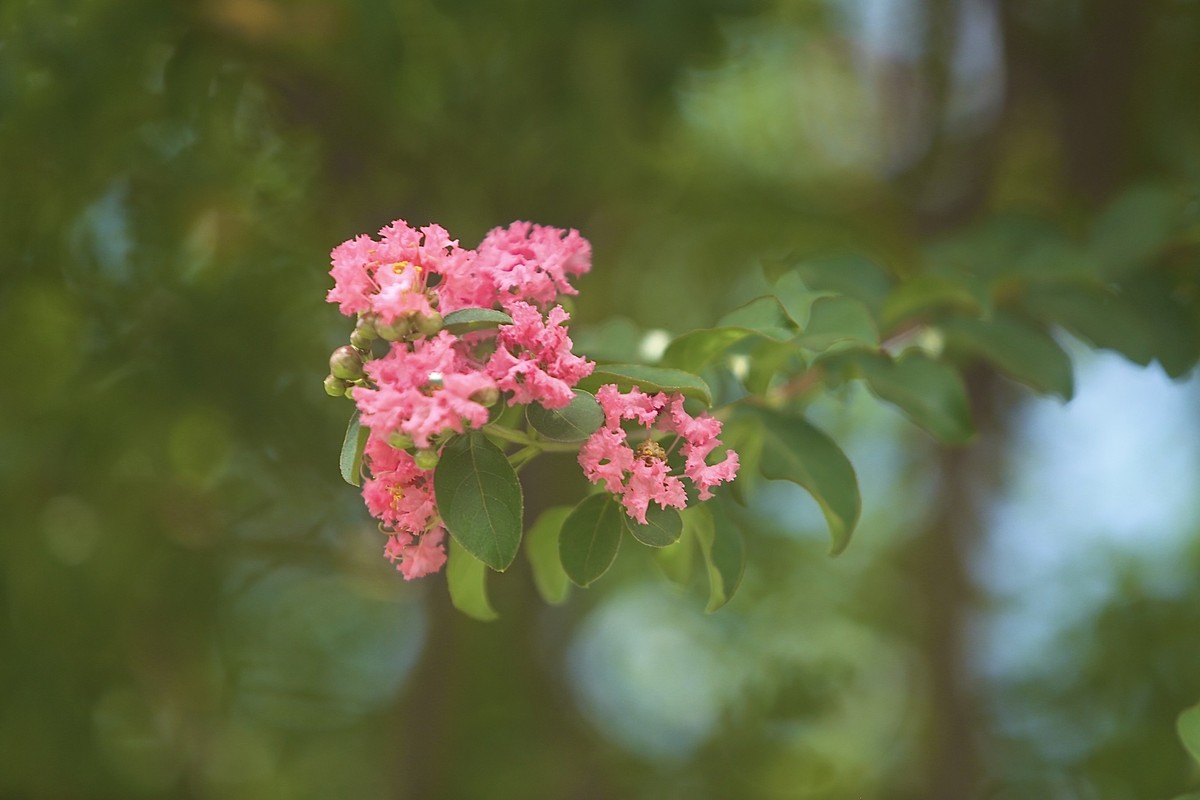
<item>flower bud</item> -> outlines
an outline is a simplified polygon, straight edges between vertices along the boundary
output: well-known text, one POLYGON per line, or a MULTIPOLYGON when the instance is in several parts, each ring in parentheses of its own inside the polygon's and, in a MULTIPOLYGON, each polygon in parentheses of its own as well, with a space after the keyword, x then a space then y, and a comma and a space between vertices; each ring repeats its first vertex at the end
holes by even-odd
POLYGON ((357 321, 355 331, 368 340, 372 340, 379 337, 375 327, 374 322, 376 318, 374 315, 361 315, 357 321))
POLYGON ((347 387, 347 383, 343 380, 331 374, 324 379, 324 386, 328 395, 335 397, 343 396, 347 387))
POLYGON ((397 317, 392 323, 387 323, 380 319, 375 321, 374 326, 376 331, 380 337, 388 341, 397 341, 404 339, 410 335, 413 329, 411 317, 405 316, 397 317))
POLYGON ((491 407, 499 401, 500 397, 500 390, 496 387, 486 387, 471 394, 469 399, 485 407, 491 407))
POLYGON ((373 339, 368 337, 357 328, 350 334, 350 343, 357 349, 365 352, 370 350, 373 339))
POLYGON ((418 468, 424 470, 431 470, 437 466, 439 459, 439 455, 437 451, 433 449, 422 449, 417 451, 414 458, 415 463, 418 468))
POLYGON ((429 315, 419 316, 415 321, 417 330, 424 336, 431 337, 437 334, 443 328, 443 316, 439 313, 433 310, 429 315))
POLYGON ((356 386, 355 384, 348 384, 344 394, 346 398, 353 399, 354 396, 353 393, 356 386))
POLYGON ((408 435, 399 431, 395 431, 389 435, 387 440, 389 445, 393 448, 400 450, 406 450, 413 446, 413 439, 408 435))
POLYGON ((344 380, 357 380, 363 376, 363 361, 361 353, 352 346, 343 346, 336 349, 330 357, 330 368, 333 376, 344 380))

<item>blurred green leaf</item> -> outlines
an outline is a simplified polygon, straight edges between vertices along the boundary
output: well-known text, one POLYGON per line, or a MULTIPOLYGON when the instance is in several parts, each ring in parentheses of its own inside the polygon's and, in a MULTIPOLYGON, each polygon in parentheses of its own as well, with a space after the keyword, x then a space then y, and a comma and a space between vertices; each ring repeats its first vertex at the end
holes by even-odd
POLYGON ((818 298, 812 304, 808 324, 801 335, 796 340, 797 344, 810 350, 823 351, 837 344, 845 343, 875 348, 879 344, 878 332, 870 311, 862 302, 851 297, 836 295, 818 298))
POLYGON ((1145 265, 1168 243, 1179 215, 1179 205, 1167 188, 1154 185, 1143 185, 1126 191, 1119 195, 1093 220, 1088 248, 1105 275, 1112 277, 1120 276, 1145 265))
MULTIPOLYGON (((878 314, 892 285, 892 279, 883 268, 867 257, 853 252, 803 257, 794 257, 785 263, 808 291, 815 292, 832 292, 857 299, 866 305, 873 314, 878 314)), ((768 269, 768 274, 779 274, 782 272, 768 269)), ((777 282, 776 292, 782 292, 777 282)), ((789 301, 785 300, 785 306, 789 305, 789 301)))
POLYGON ((868 387, 876 396, 897 406, 913 421, 943 441, 952 444, 961 444, 973 438, 975 434, 965 387, 958 371, 946 363, 933 359, 921 352, 910 351, 893 360, 884 354, 862 354, 854 359, 862 372, 868 387))
POLYGON ((1023 302, 1023 307, 1033 316, 1047 323, 1058 324, 1096 347, 1113 350, 1124 355, 1132 361, 1144 366, 1154 359, 1154 343, 1149 324, 1131 305, 1113 291, 1100 286, 1051 284, 1032 287, 1023 302))
POLYGON ((718 501, 689 507, 683 514, 685 527, 696 540, 705 562, 709 578, 710 594, 706 610, 710 613, 719 609, 731 599, 739 586, 745 567, 744 546, 740 532, 722 512, 718 501))
POLYGON ((455 538, 451 537, 447 557, 446 578, 452 605, 468 616, 481 621, 490 621, 499 617, 488 599, 486 584, 487 578, 487 566, 465 549, 455 538))
POLYGON ((779 299, 773 296, 763 296, 754 299, 720 318, 716 327, 721 328, 739 328, 758 333, 775 340, 784 341, 794 336, 795 330, 779 299))
POLYGON ((726 327, 691 331, 676 338, 669 344, 662 357, 662 364, 667 367, 676 368, 691 372, 698 372, 714 361, 732 345, 755 334, 745 329, 726 327))
POLYGON ((506 456, 479 431, 471 431, 453 439, 443 450, 434 475, 435 496, 444 523, 451 534, 469 552, 494 570, 503 571, 511 564, 519 548, 522 531, 523 498, 519 481, 506 456))
POLYGON ((620 362, 637 361, 641 356, 641 344, 645 335, 643 331, 629 319, 622 317, 614 317, 598 324, 571 326, 571 335, 573 343, 573 352, 586 355, 590 359, 599 361, 620 362))
POLYGON ((686 396, 700 400, 707 405, 711 405, 712 399, 711 390, 705 381, 697 375, 677 369, 652 367, 634 364, 599 365, 591 376, 580 382, 580 386, 593 391, 606 384, 615 384, 624 392, 635 386, 645 393, 663 392, 680 392, 686 396))
POLYGON ((753 418, 761 428, 762 451, 760 469, 765 478, 788 480, 806 489, 815 499, 824 513, 831 537, 831 554, 835 555, 846 549, 861 512, 861 501, 855 472, 848 458, 832 439, 801 417, 770 409, 744 407, 739 409, 739 415, 753 418))
POLYGON ((1200 703, 1187 709, 1180 714, 1177 720, 1177 732, 1183 744, 1191 756, 1200 764, 1200 703))
POLYGON ((983 309, 975 293, 960 282, 945 276, 935 275, 920 275, 898 284, 889 294, 881 311, 880 326, 884 331, 890 331, 903 323, 918 320, 925 320, 939 311, 953 311, 975 316, 981 313, 983 309))
POLYGON ((1040 328, 1018 317, 999 313, 990 320, 952 319, 943 321, 938 327, 945 334, 947 351, 980 357, 990 362, 1006 374, 1040 392, 1057 394, 1067 401, 1073 396, 1074 388, 1072 366, 1069 356, 1051 336, 1040 328))
POLYGON ((603 575, 610 567, 616 558, 625 526, 625 511, 609 492, 602 492, 587 497, 574 508, 563 522, 559 535, 559 554, 563 569, 573 583, 585 587, 603 575))
POLYGON ((562 566, 559 551, 559 536, 563 523, 572 511, 571 506, 556 506, 543 512, 524 536, 524 550, 530 563, 535 586, 545 601, 554 605, 563 604, 569 593, 569 579, 562 566))
POLYGON ((679 539, 674 544, 653 550, 656 562, 666 578, 672 583, 683 588, 688 585, 693 575, 696 549, 693 532, 684 521, 679 539))
POLYGON ((773 288, 774 294, 790 318, 802 331, 808 326, 812 304, 819 298, 829 296, 829 291, 813 291, 805 284, 798 271, 791 270, 780 276, 773 288))
POLYGON ((680 537, 682 530, 682 521, 678 510, 670 507, 663 508, 652 502, 647 510, 646 517, 647 522, 644 526, 631 519, 626 519, 626 525, 633 537, 643 544, 656 548, 666 547, 676 542, 680 537))
POLYGON ((1159 275, 1149 275, 1126 287, 1122 295, 1147 325, 1153 344, 1155 356, 1169 376, 1178 379, 1191 370, 1200 358, 1200 298, 1192 297, 1190 305, 1186 304, 1185 296, 1159 275))
POLYGON ((443 329, 457 335, 474 331, 492 328, 502 325, 511 325, 513 321, 509 315, 498 310, 483 308, 465 308, 448 313, 443 319, 443 329))
POLYGON ((361 485, 361 468, 364 448, 370 432, 368 428, 361 425, 359 413, 356 409, 350 418, 345 434, 341 450, 339 463, 341 475, 346 482, 356 487, 361 485))
POLYGON ((526 416, 530 426, 547 439, 560 442, 577 442, 585 440, 604 423, 604 414, 594 396, 583 390, 575 389, 572 401, 566 407, 555 409, 547 409, 536 403, 530 403, 526 408, 526 416))

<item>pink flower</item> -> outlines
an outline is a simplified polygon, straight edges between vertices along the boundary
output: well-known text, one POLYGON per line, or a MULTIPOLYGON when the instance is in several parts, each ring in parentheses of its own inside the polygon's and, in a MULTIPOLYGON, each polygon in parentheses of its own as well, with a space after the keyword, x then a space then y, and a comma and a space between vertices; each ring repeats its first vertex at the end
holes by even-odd
POLYGON ((459 339, 442 330, 437 336, 409 344, 395 342, 386 356, 367 362, 364 369, 377 388, 357 387, 352 394, 362 416, 362 423, 385 440, 389 434, 398 432, 410 436, 419 448, 430 447, 430 438, 445 431, 463 432, 466 427, 479 428, 488 420, 488 409, 471 398, 478 393, 497 386, 494 380, 471 364, 459 349, 459 339))
POLYGON ((570 316, 559 306, 554 306, 545 320, 536 307, 522 301, 513 301, 508 308, 514 324, 500 326, 496 337, 497 347, 487 365, 487 370, 501 390, 513 392, 508 404, 526 404, 536 401, 548 409, 566 406, 573 398, 572 387, 594 370, 594 363, 571 353, 572 342, 563 324, 570 316))
POLYGON ((410 536, 399 534, 389 537, 384 550, 385 557, 394 562, 406 580, 413 580, 439 571, 446 562, 446 554, 443 544, 446 530, 438 527, 415 539, 410 536))
POLYGON ((656 502, 661 507, 686 508, 687 498, 680 476, 671 474, 665 453, 651 434, 656 424, 660 431, 677 435, 685 461, 683 473, 698 489, 698 498, 703 501, 711 498, 713 485, 734 480, 739 465, 737 453, 727 449, 724 460, 710 466, 705 459, 719 445, 720 421, 707 415, 693 417, 685 411, 683 395, 660 393, 648 396, 636 387, 622 394, 615 385, 607 384, 599 388, 596 396, 605 415, 605 425, 592 434, 579 451, 579 461, 586 477, 593 483, 603 482, 606 490, 620 496, 627 515, 644 525, 649 502, 656 502), (647 439, 640 444, 637 451, 630 447, 622 422, 628 419, 647 429, 647 439))
POLYGON ((496 301, 506 308, 513 300, 524 300, 544 305, 552 302, 560 294, 578 294, 569 282, 570 277, 581 275, 590 269, 591 245, 575 230, 565 230, 523 222, 514 222, 507 228, 496 228, 490 231, 478 247, 475 268, 479 273, 488 277, 496 293, 496 301))

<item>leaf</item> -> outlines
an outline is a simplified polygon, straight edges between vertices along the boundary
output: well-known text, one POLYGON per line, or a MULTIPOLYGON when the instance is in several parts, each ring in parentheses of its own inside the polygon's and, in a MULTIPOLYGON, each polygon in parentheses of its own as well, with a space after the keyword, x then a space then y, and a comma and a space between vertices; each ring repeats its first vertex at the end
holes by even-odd
POLYGON ((891 287, 892 279, 880 266, 870 259, 857 253, 835 253, 801 258, 792 258, 790 265, 797 278, 808 289, 815 292, 833 292, 857 299, 877 315, 891 287))
POLYGON ((598 324, 571 327, 571 337, 573 341, 573 351, 594 360, 625 362, 641 358, 641 344, 646 335, 630 320, 623 317, 617 317, 598 324))
POLYGON ((957 311, 976 316, 984 311, 974 292, 963 284, 946 276, 934 275, 920 275, 898 284, 887 297, 881 313, 880 326, 885 331, 891 330, 908 321, 926 319, 938 311, 957 311))
POLYGON ((547 409, 537 403, 530 403, 526 409, 526 417, 530 425, 547 439, 559 442, 577 442, 585 440, 604 423, 604 412, 592 394, 575 388, 573 400, 565 407, 554 409, 547 409))
POLYGON ((564 521, 559 534, 559 553, 563 569, 572 582, 582 587, 592 583, 607 571, 616 558, 624 528, 624 510, 611 494, 604 492, 588 496, 576 506, 564 521))
POLYGON ((443 319, 443 328, 453 334, 459 334, 512 324, 513 320, 507 313, 488 308, 465 308, 448 313, 443 319))
POLYGON ((1060 325, 1095 346, 1120 352, 1135 363, 1145 366, 1153 360, 1155 348, 1150 323, 1127 302, 1113 291, 1099 286, 1077 285, 1050 285, 1032 287, 1023 304, 1032 315, 1045 322, 1060 325))
POLYGON ((1183 711, 1179 716, 1177 722, 1177 732, 1183 744, 1193 759, 1200 763, 1200 703, 1183 711))
POLYGON ((361 468, 364 448, 370 433, 369 429, 360 424, 360 413, 356 410, 350 418, 342 445, 339 462, 341 475, 346 482, 356 487, 361 485, 361 468))
POLYGON ((1013 315, 998 314, 990 320, 952 319, 938 325, 946 337, 947 350, 983 357, 1014 379, 1023 383, 1040 392, 1057 394, 1067 401, 1073 396, 1073 376, 1070 358, 1057 342, 1045 331, 1013 315))
POLYGON ((563 523, 572 510, 571 506, 557 506, 544 511, 526 534, 524 540, 524 550, 531 567, 535 585, 543 599, 549 604, 558 605, 565 601, 569 593, 569 579, 562 566, 559 551, 559 534, 563 523))
POLYGON ((822 351, 840 343, 860 344, 872 348, 878 347, 878 333, 870 311, 860 300, 840 295, 831 295, 815 299, 810 310, 808 325, 796 342, 800 346, 813 350, 822 351))
POLYGON ((450 538, 446 571, 446 578, 452 604, 460 611, 473 618, 482 621, 494 620, 499 617, 488 599, 486 584, 487 576, 485 563, 473 557, 456 539, 450 538))
POLYGON ((625 391, 634 386, 647 393, 663 392, 680 392, 686 396, 695 398, 710 406, 712 401, 711 390, 705 381, 697 375, 677 369, 651 367, 634 364, 599 365, 591 375, 580 384, 586 388, 593 389, 605 384, 616 384, 621 390, 625 391))
POLYGON ((779 300, 774 296, 762 296, 751 301, 723 316, 718 322, 717 328, 735 328, 757 333, 779 341, 790 339, 795 333, 794 327, 779 300))
POLYGON ((971 440, 975 434, 965 387, 957 370, 920 352, 909 351, 894 361, 885 355, 865 354, 855 360, 862 371, 868 387, 877 397, 895 405, 913 421, 946 443, 961 444, 971 440))
POLYGON ((664 366, 693 372, 698 372, 715 360, 732 345, 754 334, 746 330, 737 328, 711 328, 691 331, 673 339, 664 352, 661 361, 664 366))
POLYGON ((640 524, 632 519, 626 519, 626 526, 636 540, 651 547, 660 548, 666 547, 676 542, 680 537, 683 525, 679 512, 674 507, 663 508, 652 502, 647 510, 646 517, 647 521, 645 525, 640 524))
POLYGON ((796 324, 802 330, 808 326, 812 303, 822 297, 829 296, 830 292, 816 291, 810 290, 797 272, 793 270, 782 275, 775 284, 773 288, 774 293, 788 315, 796 324))
POLYGON ((760 471, 765 478, 789 480, 801 486, 811 494, 823 511, 831 537, 831 554, 836 555, 845 549, 861 514, 861 499, 853 466, 843 452, 830 437, 800 417, 773 410, 747 407, 741 410, 741 415, 756 421, 763 431, 760 471))
POLYGON ((1179 217, 1178 204, 1169 189, 1153 185, 1143 185, 1124 192, 1115 199, 1094 219, 1088 248, 1106 276, 1115 277, 1145 265, 1169 242, 1174 227, 1179 217))
POLYGON ((740 583, 745 568, 744 547, 740 532, 721 511, 718 504, 712 504, 717 506, 715 514, 707 504, 689 507, 684 513, 685 525, 697 542, 706 565, 709 578, 710 594, 706 610, 710 614, 725 605, 733 596, 740 583))
POLYGON ((443 450, 434 475, 435 496, 443 522, 454 538, 469 552, 494 570, 503 571, 511 564, 519 548, 522 530, 523 497, 518 479, 506 456, 479 431, 473 430, 452 440, 443 450))
POLYGON ((685 523, 680 537, 674 544, 653 550, 656 562, 666 578, 672 583, 681 587, 686 587, 689 583, 693 574, 695 549, 694 536, 685 523))
POLYGON ((1162 275, 1142 275, 1125 289, 1124 296, 1150 328, 1156 358, 1170 377, 1180 378, 1190 371, 1200 357, 1200 303, 1194 298, 1189 302, 1184 294, 1176 290, 1162 275))

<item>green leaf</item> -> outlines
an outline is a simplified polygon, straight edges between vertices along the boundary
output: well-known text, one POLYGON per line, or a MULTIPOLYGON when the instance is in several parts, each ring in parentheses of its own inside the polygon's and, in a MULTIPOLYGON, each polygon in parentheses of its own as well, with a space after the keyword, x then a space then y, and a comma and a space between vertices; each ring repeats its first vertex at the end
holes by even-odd
POLYGON ((862 371, 868 387, 878 397, 897 406, 913 421, 946 443, 961 444, 971 440, 975 434, 965 387, 957 370, 920 352, 910 351, 894 361, 885 355, 867 354, 857 357, 856 362, 862 371))
POLYGON ((562 567, 571 581, 580 586, 587 586, 606 572, 615 560, 624 529, 624 510, 611 494, 604 492, 587 497, 576 506, 564 521, 559 534, 559 551, 562 567))
POLYGON ((715 509, 710 509, 710 505, 699 505, 688 508, 684 513, 684 523, 690 534, 695 537, 705 562, 709 578, 710 594, 706 610, 710 614, 725 605, 733 596, 740 583, 745 568, 744 547, 740 532, 720 509, 718 503, 714 503, 715 509))
POLYGON ((808 326, 812 304, 821 297, 830 296, 829 292, 810 290, 797 272, 793 270, 782 275, 775 284, 773 288, 774 294, 791 320, 802 330, 808 326))
POLYGON ((647 522, 644 526, 631 519, 627 519, 626 524, 634 538, 640 542, 651 547, 662 548, 675 543, 680 537, 682 530, 682 520, 678 511, 672 507, 663 508, 652 502, 647 510, 646 517, 647 522))
POLYGON ((1183 744, 1191 756, 1200 764, 1200 703, 1183 711, 1177 719, 1177 732, 1183 744))
POLYGON ((905 281, 896 286, 887 297, 881 313, 880 325, 883 330, 891 330, 908 321, 927 319, 940 311, 962 312, 971 316, 977 316, 984 311, 974 292, 963 284, 946 276, 932 275, 920 275, 905 281))
POLYGON ((754 334, 746 330, 737 328, 712 328, 692 331, 675 338, 664 351, 661 361, 664 366, 693 372, 698 372, 715 360, 732 345, 754 334))
POLYGON ((1077 285, 1046 285, 1032 287, 1024 302, 1024 307, 1034 316, 1047 323, 1058 324, 1095 346, 1120 352, 1132 361, 1143 366, 1153 361, 1155 349, 1150 321, 1146 319, 1121 297, 1109 289, 1099 286, 1077 285))
POLYGON ((469 332, 511 324, 513 320, 507 313, 488 308, 465 308, 448 313, 443 320, 443 329, 457 335, 469 332))
POLYGON ((845 550, 861 512, 861 499, 853 466, 843 452, 831 438, 800 417, 769 409, 745 407, 739 415, 753 420, 762 429, 762 450, 759 469, 765 478, 789 480, 801 486, 811 494, 823 511, 831 537, 831 554, 835 555, 845 550))
POLYGON ((795 332, 794 327, 779 300, 774 296, 762 296, 751 301, 723 316, 718 322, 717 328, 735 328, 757 333, 778 341, 784 341, 791 338, 795 332))
POLYGON ((530 426, 547 439, 560 442, 577 442, 585 440, 604 423, 604 414, 594 396, 587 392, 575 388, 573 400, 565 407, 554 409, 547 409, 537 403, 530 403, 526 409, 526 416, 530 426))
POLYGON ((577 326, 571 325, 571 337, 573 341, 573 352, 586 355, 590 359, 600 361, 627 362, 641 358, 641 345, 645 337, 644 332, 628 318, 616 317, 599 324, 577 326))
POLYGON ((878 314, 891 287, 892 279, 878 264, 866 257, 856 253, 836 253, 795 259, 791 260, 790 265, 797 278, 809 290, 815 292, 832 292, 857 299, 866 305, 873 313, 878 314))
POLYGON ((356 410, 350 418, 342 445, 339 462, 341 475, 346 482, 356 487, 361 485, 361 468, 364 448, 370 432, 368 428, 360 425, 360 413, 356 410))
POLYGON ((694 536, 685 523, 680 537, 675 543, 653 551, 656 562, 666 578, 672 583, 681 587, 686 587, 690 582, 693 573, 696 549, 694 542, 694 536))
POLYGON ((536 588, 547 603, 557 606, 565 601, 569 593, 569 579, 562 566, 559 553, 559 534, 564 521, 572 511, 571 506, 558 506, 545 510, 525 535, 524 551, 531 567, 536 588))
POLYGON ((511 564, 519 548, 522 530, 523 497, 518 479, 506 456, 479 431, 473 430, 452 440, 443 450, 434 475, 435 496, 443 522, 453 537, 469 552, 494 570, 503 571, 511 564))
POLYGON ((1067 401, 1073 396, 1073 376, 1070 358, 1057 342, 1045 331, 1013 315, 998 314, 990 320, 954 319, 944 321, 939 327, 946 336, 946 346, 948 351, 979 356, 991 362, 1006 374, 1040 392, 1057 394, 1067 401))
POLYGON ((1124 192, 1111 202, 1094 220, 1088 248, 1106 276, 1115 277, 1145 265, 1169 242, 1175 225, 1179 217, 1179 205, 1170 191, 1162 186, 1144 185, 1124 192))
POLYGON ((1200 357, 1200 302, 1196 299, 1187 300, 1185 294, 1176 290, 1162 275, 1142 275, 1125 288, 1124 297, 1149 326, 1154 343, 1155 357, 1170 377, 1180 378, 1190 371, 1200 357))
POLYGON ((821 351, 840 343, 846 343, 874 348, 878 346, 879 339, 877 330, 869 309, 860 301, 853 298, 839 295, 832 295, 815 299, 811 307, 808 324, 802 335, 795 340, 798 345, 812 350, 821 351))
POLYGON ((698 399, 711 406, 712 398, 711 391, 706 382, 697 375, 677 369, 659 368, 633 364, 599 365, 588 378, 580 384, 590 390, 605 384, 616 384, 621 390, 626 391, 635 385, 645 393, 665 392, 680 392, 686 396, 698 399))
POLYGON ((486 584, 487 577, 485 564, 470 554, 456 539, 450 538, 446 571, 446 578, 452 604, 460 611, 476 620, 487 621, 493 620, 499 617, 488 599, 486 584))

